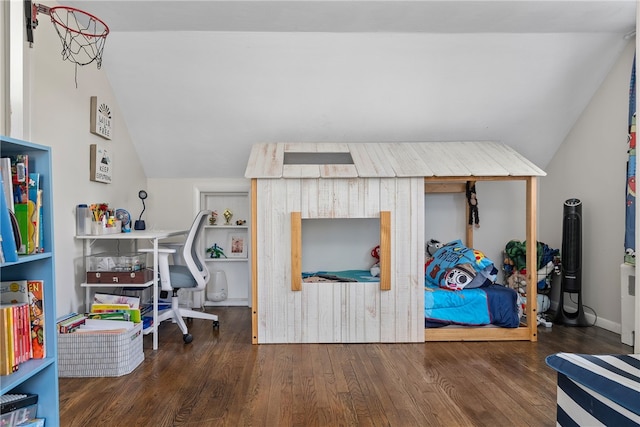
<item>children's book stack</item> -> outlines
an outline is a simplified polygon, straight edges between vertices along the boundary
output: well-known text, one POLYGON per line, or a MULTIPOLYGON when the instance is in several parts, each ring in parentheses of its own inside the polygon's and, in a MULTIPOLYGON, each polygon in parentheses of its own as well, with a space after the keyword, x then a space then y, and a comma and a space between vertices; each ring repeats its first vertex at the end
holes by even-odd
POLYGON ((16 280, 0 282, 0 343, 2 348, 7 350, 2 352, 0 363, 0 375, 8 375, 18 370, 21 364, 33 358, 40 359, 46 357, 45 346, 43 290, 44 282, 40 280, 16 280))
POLYGON ((29 157, 26 153, 9 157, 3 157, 0 163, 0 176, 2 180, 2 203, 0 207, 2 211, 2 220, 5 224, 2 229, 2 252, 6 261, 16 261, 14 251, 20 255, 40 253, 43 249, 42 208, 42 191, 40 187, 40 174, 36 171, 29 169, 29 157))

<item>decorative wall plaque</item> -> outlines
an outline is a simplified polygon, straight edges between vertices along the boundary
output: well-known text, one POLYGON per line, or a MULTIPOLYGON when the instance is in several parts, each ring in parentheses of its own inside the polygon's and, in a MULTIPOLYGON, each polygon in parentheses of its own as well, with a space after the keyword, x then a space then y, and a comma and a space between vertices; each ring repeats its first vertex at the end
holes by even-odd
POLYGON ((100 145, 96 144, 90 144, 90 180, 98 182, 107 183, 107 184, 112 182, 112 160, 107 149, 100 145))
POLYGON ((100 101, 97 96, 92 96, 91 99, 90 128, 90 132, 109 140, 112 138, 113 122, 111 111, 107 103, 100 101))

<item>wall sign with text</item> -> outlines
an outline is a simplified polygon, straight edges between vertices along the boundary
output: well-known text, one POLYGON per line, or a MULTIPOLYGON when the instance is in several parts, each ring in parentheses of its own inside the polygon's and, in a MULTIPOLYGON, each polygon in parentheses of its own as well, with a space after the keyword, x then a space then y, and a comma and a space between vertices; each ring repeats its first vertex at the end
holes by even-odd
POLYGON ((113 121, 111 111, 107 103, 100 101, 97 96, 92 96, 91 99, 90 126, 90 132, 100 136, 106 139, 112 139, 113 121))
POLYGON ((90 144, 90 180, 93 181, 105 183, 112 183, 112 160, 110 156, 110 152, 102 146, 97 144, 90 144))

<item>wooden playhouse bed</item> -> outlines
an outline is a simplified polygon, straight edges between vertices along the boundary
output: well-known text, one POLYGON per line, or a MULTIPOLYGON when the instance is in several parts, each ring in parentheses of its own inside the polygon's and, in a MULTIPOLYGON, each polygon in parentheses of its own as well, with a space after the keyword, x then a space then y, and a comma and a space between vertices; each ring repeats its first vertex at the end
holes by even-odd
MULTIPOLYGON (((526 288, 527 300, 534 303, 527 303, 525 313, 527 319, 534 319, 523 326, 516 328, 504 328, 487 326, 479 327, 457 327, 425 328, 425 341, 479 341, 502 340, 522 340, 537 341, 537 288, 536 284, 537 278, 528 272, 536 273, 536 221, 537 210, 536 197, 537 180, 535 176, 486 176, 480 177, 476 176, 472 181, 467 177, 449 177, 445 182, 436 177, 425 177, 425 193, 466 193, 466 182, 474 184, 479 181, 513 180, 520 179, 526 181, 526 260, 527 282, 526 288)), ((473 248, 473 225, 466 225, 465 243, 467 247, 473 248)), ((468 218, 469 205, 465 218, 468 218)))
MULTIPOLYGON (((429 143, 287 143, 257 144, 252 149, 245 175, 252 180, 251 259, 252 303, 252 343, 317 342, 402 342, 488 340, 537 340, 536 291, 535 277, 529 273, 527 279, 527 305, 525 312, 529 324, 516 328, 482 327, 462 327, 424 328, 424 192, 463 192, 467 182, 515 180, 526 183, 526 218, 527 270, 535 275, 536 209, 537 177, 546 174, 508 146, 493 142, 433 142, 429 143), (300 283, 301 238, 300 222, 305 218, 352 218, 376 218, 380 220, 381 270, 379 284, 353 283, 324 284, 300 283), (305 153, 318 154, 328 162, 291 160, 293 156, 305 153), (342 157, 337 165, 333 163, 333 156, 342 157), (349 161, 343 164, 344 154, 348 154, 349 161)), ((466 245, 473 246, 472 228, 467 228, 466 245)))

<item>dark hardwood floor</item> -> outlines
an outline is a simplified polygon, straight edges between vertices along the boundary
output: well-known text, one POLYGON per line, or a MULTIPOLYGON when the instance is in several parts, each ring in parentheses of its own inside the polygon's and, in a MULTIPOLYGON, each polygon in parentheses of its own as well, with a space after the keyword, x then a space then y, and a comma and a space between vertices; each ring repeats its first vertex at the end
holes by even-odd
POLYGON ((415 426, 554 426, 556 413, 556 373, 545 365, 545 357, 558 351, 596 354, 631 353, 632 348, 621 343, 618 335, 596 327, 539 327, 539 342, 470 342, 402 344, 331 344, 251 345, 251 309, 244 307, 210 309, 220 316, 220 329, 215 331, 209 321, 193 320, 190 326, 194 341, 186 346, 176 325, 166 322, 160 326, 159 350, 152 351, 151 336, 144 336, 145 361, 129 375, 116 378, 60 378, 61 425, 65 427, 110 426, 415 426))

